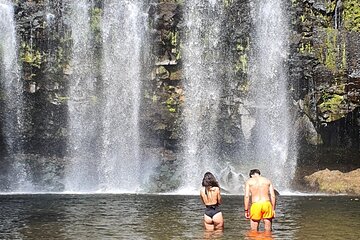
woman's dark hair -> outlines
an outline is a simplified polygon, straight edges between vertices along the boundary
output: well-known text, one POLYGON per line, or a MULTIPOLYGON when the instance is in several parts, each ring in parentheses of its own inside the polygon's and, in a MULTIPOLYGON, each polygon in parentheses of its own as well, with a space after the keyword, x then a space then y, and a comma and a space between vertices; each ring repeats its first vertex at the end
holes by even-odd
POLYGON ((260 170, 258 169, 254 169, 250 170, 250 171, 249 175, 251 179, 252 175, 256 174, 256 173, 260 175, 260 170))
POLYGON ((220 187, 218 182, 216 180, 215 176, 210 172, 206 172, 203 178, 202 182, 202 186, 207 187, 220 187))

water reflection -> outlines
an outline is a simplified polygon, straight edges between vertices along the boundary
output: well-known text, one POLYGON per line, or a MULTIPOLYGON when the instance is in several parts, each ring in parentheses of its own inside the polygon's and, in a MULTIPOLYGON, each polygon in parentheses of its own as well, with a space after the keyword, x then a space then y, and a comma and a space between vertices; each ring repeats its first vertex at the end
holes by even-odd
POLYGON ((204 235, 203 239, 205 240, 216 239, 222 239, 224 232, 223 230, 208 230, 204 229, 204 235))
POLYGON ((266 231, 253 231, 251 230, 247 232, 245 236, 245 239, 250 240, 262 239, 263 240, 274 240, 272 232, 266 231))
POLYGON ((0 195, 0 239, 159 239, 250 239, 356 239, 360 234, 359 224, 360 202, 346 196, 328 197, 320 196, 280 196, 278 201, 276 217, 273 221, 273 232, 265 232, 262 225, 259 232, 249 231, 250 227, 249 221, 244 218, 242 196, 223 196, 224 202, 222 208, 225 221, 225 228, 223 232, 205 231, 203 227, 203 207, 198 196, 130 195, 0 195))

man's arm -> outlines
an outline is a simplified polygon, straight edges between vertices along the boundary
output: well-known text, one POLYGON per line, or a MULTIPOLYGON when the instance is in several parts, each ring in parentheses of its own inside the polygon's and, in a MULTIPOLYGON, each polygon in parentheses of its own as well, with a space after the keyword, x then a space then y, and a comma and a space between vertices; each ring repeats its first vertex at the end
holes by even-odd
POLYGON ((274 188, 271 182, 270 183, 269 189, 271 202, 273 210, 275 210, 276 201, 276 197, 275 193, 274 188))
POLYGON ((248 181, 247 181, 245 185, 245 190, 244 201, 244 205, 245 217, 248 218, 250 217, 249 213, 249 209, 250 193, 250 187, 248 181))

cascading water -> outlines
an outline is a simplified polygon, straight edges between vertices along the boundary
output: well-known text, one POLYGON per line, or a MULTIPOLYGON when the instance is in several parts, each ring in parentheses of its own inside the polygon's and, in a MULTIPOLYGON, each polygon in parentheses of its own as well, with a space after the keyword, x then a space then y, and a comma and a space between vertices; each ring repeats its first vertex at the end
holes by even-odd
POLYGON ((286 62, 288 55, 288 34, 289 32, 285 8, 285 1, 271 0, 267 1, 254 1, 252 4, 252 13, 254 29, 252 33, 253 45, 252 47, 253 51, 250 62, 250 89, 247 107, 254 113, 255 125, 250 127, 253 131, 247 147, 248 154, 244 154, 251 161, 246 161, 245 165, 247 169, 254 168, 259 168, 264 175, 272 179, 276 187, 280 190, 288 189, 295 170, 296 158, 294 143, 294 133, 292 129, 287 90, 288 84, 286 62))
POLYGON ((249 170, 253 168, 259 168, 264 175, 272 179, 278 190, 288 190, 296 167, 296 132, 292 129, 287 90, 288 84, 286 62, 288 55, 288 27, 284 1, 251 1, 250 5, 253 22, 253 30, 251 34, 251 54, 249 74, 249 88, 248 97, 240 104, 241 124, 244 138, 238 151, 239 155, 237 159, 224 159, 219 154, 219 120, 219 106, 222 89, 223 74, 221 68, 225 58, 221 54, 224 50, 220 43, 221 29, 221 23, 224 19, 222 6, 224 1, 204 1, 198 0, 185 3, 185 11, 186 32, 183 56, 185 77, 184 84, 186 100, 184 110, 184 134, 183 149, 184 160, 182 176, 185 180, 181 187, 189 191, 198 186, 204 171, 213 171, 219 179, 221 185, 230 192, 240 193, 249 170))
POLYGON ((10 166, 8 170, 8 185, 7 190, 21 192, 31 191, 33 188, 31 178, 27 173, 28 166, 21 156, 23 150, 21 133, 23 128, 23 96, 22 98, 23 87, 20 78, 20 71, 17 61, 18 63, 17 52, 18 54, 14 16, 14 10, 11 2, 2 0, 0 3, 0 32, 1 36, 0 41, 0 61, 1 85, 4 102, 4 121, 2 131, 5 139, 6 153, 10 160, 10 166))
POLYGON ((139 0, 120 1, 114 0, 108 0, 104 2, 104 12, 101 24, 103 43, 103 55, 101 71, 103 79, 103 98, 104 102, 102 118, 103 128, 103 133, 102 137, 103 141, 102 149, 100 182, 104 190, 109 191, 119 191, 130 192, 139 191, 146 174, 148 170, 142 169, 139 126, 139 113, 141 97, 141 80, 142 62, 144 42, 146 38, 146 31, 147 15, 142 11, 143 7, 143 1, 139 0))
MULTIPOLYGON (((287 80, 286 61, 288 53, 287 30, 284 2, 272 0, 265 2, 255 0, 251 2, 254 29, 251 36, 252 51, 249 74, 249 98, 245 100, 243 106, 248 111, 248 115, 242 115, 241 123, 246 145, 238 159, 226 165, 219 153, 221 145, 221 134, 219 126, 221 94, 224 86, 224 51, 221 38, 224 33, 221 31, 225 16, 223 0, 195 0, 184 2, 185 26, 183 48, 184 85, 186 99, 183 114, 183 163, 179 172, 186 181, 180 186, 188 193, 198 188, 202 175, 207 171, 212 171, 218 176, 226 175, 234 188, 243 183, 244 177, 250 168, 259 168, 265 176, 271 178, 279 190, 289 188, 296 162, 296 153, 293 143, 287 91, 287 80)), ((74 1, 66 0, 65 5, 65 22, 71 31, 72 51, 71 59, 66 77, 69 81, 68 101, 69 117, 69 140, 68 144, 69 160, 65 169, 65 191, 76 192, 132 192, 141 191, 152 170, 147 167, 140 147, 139 114, 141 95, 141 79, 144 63, 144 53, 148 20, 144 10, 145 2, 138 0, 103 0, 101 7, 101 56, 94 56, 94 37, 90 21, 94 6, 88 0, 74 1)), ((10 1, 0 0, 1 19, 0 30, 2 36, 0 40, 1 76, 5 107, 3 130, 6 141, 8 155, 14 156, 22 151, 21 140, 22 118, 22 91, 16 57, 17 49, 13 9, 10 1)), ((8 171, 9 191, 30 191, 34 188, 27 170, 28 166, 22 161, 12 160, 8 171)), ((50 27, 53 22, 54 16, 49 13, 45 16, 50 27)))
POLYGON ((106 0, 103 4, 100 26, 102 38, 102 52, 100 68, 101 81, 97 84, 92 65, 96 66, 91 44, 92 37, 89 19, 89 14, 92 8, 87 0, 73 2, 69 0, 72 37, 73 41, 73 52, 71 64, 72 72, 72 79, 69 94, 69 124, 70 136, 69 143, 71 163, 67 168, 65 177, 66 181, 65 191, 75 192, 132 192, 141 191, 142 184, 151 169, 142 170, 139 125, 139 112, 141 96, 141 77, 144 42, 146 38, 146 30, 147 16, 143 11, 142 1, 126 1, 106 0))
POLYGON ((180 187, 186 191, 192 191, 197 189, 202 175, 207 171, 217 172, 217 167, 215 163, 219 161, 217 147, 218 149, 218 127, 219 107, 221 88, 221 44, 220 40, 222 17, 223 17, 222 10, 223 2, 219 0, 210 1, 198 0, 185 2, 185 20, 186 24, 184 50, 184 84, 186 100, 184 109, 183 156, 182 178, 187 180, 180 187))
POLYGON ((92 37, 90 23, 90 12, 92 7, 88 0, 81 0, 77 1, 70 1, 67 3, 71 34, 73 43, 70 67, 72 72, 69 87, 69 98, 68 102, 69 120, 69 139, 68 146, 71 160, 65 171, 65 191, 92 191, 97 190, 98 184, 98 169, 97 142, 98 130, 97 125, 98 101, 96 93, 96 81, 94 73, 94 58, 92 50, 93 48, 91 41, 92 37))

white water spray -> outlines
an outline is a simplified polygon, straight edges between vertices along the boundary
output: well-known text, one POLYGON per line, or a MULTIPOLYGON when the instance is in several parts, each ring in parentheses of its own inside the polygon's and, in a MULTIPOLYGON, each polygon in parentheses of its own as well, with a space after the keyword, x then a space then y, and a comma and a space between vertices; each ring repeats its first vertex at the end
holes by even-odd
POLYGON ((223 14, 222 1, 213 1, 196 0, 185 3, 186 34, 184 48, 184 85, 185 91, 184 124, 183 159, 182 176, 186 180, 181 188, 191 191, 195 190, 198 186, 205 171, 212 171, 216 172, 216 166, 215 162, 219 161, 217 153, 218 142, 217 138, 220 96, 221 92, 221 44, 220 40, 221 32, 221 25, 223 14))
POLYGON ((252 5, 252 14, 254 29, 252 33, 253 45, 253 52, 250 62, 250 80, 249 107, 253 108, 255 123, 252 130, 253 135, 248 147, 250 162, 244 164, 249 168, 259 168, 263 174, 272 179, 278 189, 288 189, 295 170, 296 158, 292 145, 294 133, 289 110, 288 81, 288 74, 286 64, 289 52, 288 40, 289 30, 286 14, 286 9, 284 1, 272 0, 268 1, 254 1, 252 5))
POLYGON ((8 190, 20 192, 29 191, 33 191, 33 186, 31 178, 28 174, 28 166, 25 160, 22 156, 23 148, 22 142, 23 116, 23 99, 22 95, 23 89, 22 83, 20 77, 20 68, 18 64, 18 55, 17 41, 14 17, 14 10, 11 1, 0 1, 0 32, 1 36, 0 41, 0 68, 3 96, 5 105, 4 112, 4 120, 3 130, 7 154, 11 162, 8 171, 8 175, 9 183, 8 190))
POLYGON ((103 61, 101 70, 104 84, 103 95, 104 101, 102 121, 103 125, 103 147, 100 166, 101 170, 100 182, 104 190, 109 191, 117 191, 132 192, 140 190, 141 182, 144 171, 141 167, 140 137, 139 128, 139 114, 141 95, 141 78, 143 46, 146 36, 146 29, 147 15, 142 12, 142 1, 126 1, 108 0, 104 2, 104 13, 101 25, 103 40, 103 61))
POLYGON ((96 155, 98 130, 97 126, 98 102, 96 91, 94 69, 94 58, 92 50, 93 48, 91 41, 92 37, 89 18, 90 19, 91 4, 86 0, 68 2, 71 36, 73 41, 72 54, 69 69, 72 73, 70 76, 68 108, 69 110, 69 141, 68 145, 71 162, 66 166, 65 179, 66 180, 65 187, 65 191, 92 191, 97 190, 98 180, 97 166, 98 159, 96 155))

